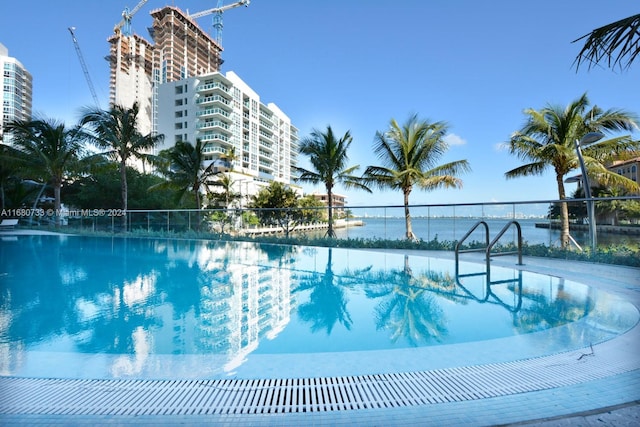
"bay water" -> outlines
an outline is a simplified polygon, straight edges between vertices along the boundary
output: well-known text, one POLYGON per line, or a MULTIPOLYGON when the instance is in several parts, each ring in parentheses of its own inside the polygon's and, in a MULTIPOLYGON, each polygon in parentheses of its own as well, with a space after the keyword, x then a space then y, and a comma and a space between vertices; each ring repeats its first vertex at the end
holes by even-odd
MULTIPOLYGON (((440 241, 456 241, 461 239, 478 221, 482 220, 486 222, 489 228, 490 241, 512 220, 493 218, 488 219, 459 217, 453 218, 438 218, 419 217, 411 219, 413 231, 417 238, 427 242, 436 238, 440 241)), ((356 224, 363 224, 335 229, 338 238, 363 239, 401 240, 405 238, 406 227, 404 218, 393 217, 389 218, 370 217, 366 218, 357 218, 346 221, 356 224)), ((539 244, 550 246, 560 246, 560 230, 539 227, 535 224, 549 224, 548 220, 541 218, 526 218, 517 220, 521 227, 523 241, 530 245, 539 244)), ((627 236, 601 233, 598 237, 599 244, 622 243, 627 236)), ((500 244, 517 243, 517 230, 515 225, 511 225, 500 239, 500 244)), ((485 238, 484 226, 478 226, 465 242, 479 241, 483 242, 485 238)), ((589 237, 587 232, 579 231, 572 231, 571 235, 579 244, 584 246, 588 245, 589 237)), ((319 235, 325 234, 324 229, 319 235)))

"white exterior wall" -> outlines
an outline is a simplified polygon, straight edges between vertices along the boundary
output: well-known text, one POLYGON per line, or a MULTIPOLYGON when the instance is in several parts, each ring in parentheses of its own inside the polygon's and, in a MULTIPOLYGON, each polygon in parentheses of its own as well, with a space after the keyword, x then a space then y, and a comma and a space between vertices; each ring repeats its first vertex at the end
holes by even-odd
POLYGON ((2 102, 2 114, 0 117, 0 134, 2 134, 3 130, 7 124, 17 120, 31 120, 32 116, 32 76, 20 62, 15 58, 9 57, 9 51, 4 45, 0 44, 0 68, 3 74, 3 83, 0 87, 2 102))
POLYGON ((207 148, 211 161, 233 149, 237 158, 233 165, 233 180, 237 182, 236 192, 245 196, 254 194, 271 181, 276 181, 291 185, 293 181, 292 167, 297 163, 297 131, 288 117, 274 104, 263 105, 258 94, 233 72, 222 73, 217 72, 173 82, 161 84, 158 89, 158 133, 165 135, 164 145, 158 149, 170 148, 176 141, 183 140, 194 143, 199 139, 207 143, 207 148))
POLYGON ((172 147, 179 140, 195 143, 198 136, 195 122, 197 109, 195 104, 196 94, 196 88, 199 82, 198 78, 188 78, 188 79, 161 84, 158 88, 158 99, 157 132, 165 136, 163 145, 156 147, 157 151, 172 147))

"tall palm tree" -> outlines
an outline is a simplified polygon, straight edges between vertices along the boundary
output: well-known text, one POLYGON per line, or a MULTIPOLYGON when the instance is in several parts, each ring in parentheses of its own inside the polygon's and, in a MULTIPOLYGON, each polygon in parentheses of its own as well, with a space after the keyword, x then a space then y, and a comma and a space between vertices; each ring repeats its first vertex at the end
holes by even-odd
POLYGON ((206 183, 212 179, 215 175, 211 164, 205 164, 205 145, 199 138, 194 145, 186 141, 179 141, 171 148, 160 153, 160 158, 166 159, 167 164, 162 173, 170 180, 164 185, 160 185, 165 187, 169 186, 178 189, 178 198, 182 199, 187 192, 191 192, 195 198, 197 210, 202 208, 201 193, 202 189, 207 189, 206 183))
POLYGON ((406 233, 406 238, 410 240, 418 240, 413 232, 409 207, 409 197, 414 187, 425 190, 432 190, 440 188, 462 188, 462 181, 456 175, 470 170, 468 160, 459 160, 437 166, 438 160, 445 154, 449 147, 444 138, 449 128, 445 122, 431 122, 419 119, 414 113, 403 125, 398 124, 396 120, 392 119, 388 130, 384 132, 376 132, 374 144, 374 151, 382 162, 383 166, 368 166, 364 175, 366 180, 382 188, 399 189, 403 192, 406 233))
POLYGON ((235 161, 238 159, 234 146, 218 157, 214 163, 217 164, 218 160, 222 162, 224 172, 216 172, 216 179, 209 182, 209 184, 221 190, 220 192, 214 193, 213 198, 216 205, 224 205, 225 209, 233 202, 240 199, 240 194, 233 191, 236 182, 232 177, 231 173, 233 170, 235 161))
POLYGON ((236 181, 232 179, 231 174, 217 174, 215 180, 208 181, 208 184, 221 190, 211 196, 216 205, 220 206, 221 205, 227 208, 236 200, 240 200, 241 196, 240 194, 234 191, 234 186, 236 185, 236 181))
POLYGON ((139 104, 135 102, 130 109, 120 105, 114 105, 108 111, 97 108, 87 108, 81 119, 81 125, 88 127, 92 131, 86 134, 88 140, 100 148, 108 150, 104 154, 118 162, 121 176, 121 187, 122 207, 124 214, 122 218, 124 231, 126 228, 126 213, 128 206, 128 188, 126 168, 127 162, 135 158, 144 159, 147 152, 164 140, 164 135, 142 134, 138 129, 139 104))
POLYGON ((584 45, 574 61, 577 70, 582 63, 586 61, 589 69, 600 62, 601 60, 606 58, 607 64, 610 68, 618 66, 622 69, 628 69, 632 63, 640 53, 640 13, 603 26, 598 28, 587 34, 573 41, 574 43, 582 40, 586 38, 584 45))
POLYGON ((358 188, 370 192, 372 191, 364 184, 360 178, 352 175, 359 167, 359 165, 347 167, 348 158, 347 151, 353 140, 349 130, 338 140, 330 125, 325 132, 314 129, 308 137, 303 138, 300 142, 300 153, 308 156, 314 170, 309 170, 302 168, 295 168, 300 175, 296 179, 297 181, 317 184, 323 183, 327 192, 328 206, 328 224, 327 237, 336 237, 333 227, 333 191, 336 184, 340 183, 347 188, 358 188))
MULTIPOLYGON (((550 105, 540 110, 526 109, 527 121, 521 129, 513 134, 507 144, 509 152, 527 163, 504 173, 507 179, 532 175, 541 175, 548 167, 554 170, 559 199, 563 201, 566 197, 564 183, 564 176, 579 166, 575 145, 575 141, 579 140, 589 132, 608 132, 631 131, 637 127, 637 118, 631 113, 620 110, 603 110, 596 106, 589 108, 589 101, 586 93, 565 107, 550 105)), ((633 188, 633 184, 628 179, 608 170, 603 164, 640 146, 640 142, 634 141, 629 137, 616 137, 582 149, 583 156, 588 170, 592 173, 598 183, 623 186, 627 188, 633 188)), ((565 249, 569 243, 569 223, 567 202, 561 204, 561 244, 565 249)))
POLYGON ((61 188, 66 175, 79 158, 82 151, 82 133, 78 127, 67 128, 64 123, 53 119, 42 118, 28 121, 18 121, 10 123, 5 130, 12 135, 13 144, 15 149, 14 154, 18 156, 17 160, 29 175, 35 176, 51 184, 54 191, 55 225, 60 226, 59 214, 61 207, 61 188))

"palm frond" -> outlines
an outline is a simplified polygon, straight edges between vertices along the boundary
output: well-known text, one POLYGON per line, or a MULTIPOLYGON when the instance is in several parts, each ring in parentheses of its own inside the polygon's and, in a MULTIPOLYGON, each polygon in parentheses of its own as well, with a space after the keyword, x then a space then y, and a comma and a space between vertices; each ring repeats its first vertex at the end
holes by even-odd
POLYGON ((505 173, 505 177, 508 179, 519 177, 523 177, 533 175, 542 175, 547 166, 549 164, 543 161, 538 161, 540 162, 531 163, 517 167, 505 173))
POLYGON ((632 63, 640 53, 640 13, 600 27, 585 35, 573 41, 573 43, 586 39, 584 44, 574 61, 576 72, 585 61, 588 64, 587 68, 590 69, 606 58, 608 68, 620 67, 620 69, 628 69, 632 63))

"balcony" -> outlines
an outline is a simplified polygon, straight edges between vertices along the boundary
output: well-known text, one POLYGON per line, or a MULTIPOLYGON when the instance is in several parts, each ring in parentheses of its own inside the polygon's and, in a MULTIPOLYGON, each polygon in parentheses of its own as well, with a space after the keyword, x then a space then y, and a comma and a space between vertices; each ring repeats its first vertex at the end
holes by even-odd
POLYGON ((259 163, 261 171, 264 167, 264 169, 272 172, 274 170, 273 163, 268 161, 266 161, 261 158, 260 158, 258 163, 259 163))
POLYGON ((221 146, 207 145, 203 150, 203 152, 209 154, 213 153, 224 154, 227 152, 227 149, 221 146))
POLYGON ((221 129, 227 130, 231 127, 226 123, 221 121, 215 120, 217 121, 211 121, 210 120, 203 122, 199 122, 196 126, 197 129, 202 130, 218 128, 221 129))
POLYGON ((229 87, 219 82, 213 82, 211 83, 207 83, 196 86, 196 90, 198 92, 215 91, 220 91, 227 94, 229 93, 229 87))
POLYGON ((260 149, 259 152, 260 158, 262 159, 266 159, 273 160, 273 156, 272 153, 267 152, 264 150, 260 149))
POLYGON ((261 130, 259 132, 260 137, 265 139, 269 142, 273 142, 273 138, 272 134, 265 132, 261 130))
POLYGON ((273 129, 273 124, 268 122, 264 120, 259 120, 259 122, 260 126, 266 129, 271 130, 273 129))
POLYGON ((272 153, 275 151, 273 147, 273 144, 269 143, 266 142, 261 139, 259 144, 262 151, 263 148, 264 150, 269 152, 272 153))
POLYGON ((204 109, 197 112, 196 111, 196 116, 199 117, 205 118, 206 117, 212 117, 217 115, 222 117, 229 118, 231 114, 227 111, 219 108, 207 108, 209 109, 204 109))
POLYGON ((227 99, 219 95, 212 95, 210 96, 202 97, 198 99, 197 98, 196 104, 205 105, 203 104, 220 103, 226 105, 230 105, 230 101, 227 99))
POLYGON ((208 132, 204 132, 200 137, 201 140, 206 142, 211 141, 216 141, 221 142, 228 143, 230 139, 229 136, 220 133, 208 132))

